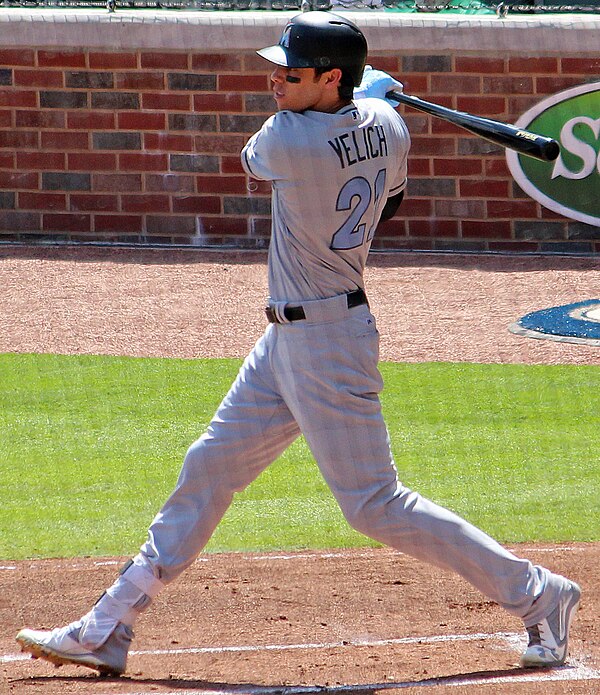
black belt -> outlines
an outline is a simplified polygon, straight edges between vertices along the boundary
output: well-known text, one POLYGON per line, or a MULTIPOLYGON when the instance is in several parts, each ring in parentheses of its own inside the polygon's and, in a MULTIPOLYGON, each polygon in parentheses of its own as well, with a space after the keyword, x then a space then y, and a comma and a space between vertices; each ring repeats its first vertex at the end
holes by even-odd
MULTIPOLYGON (((367 298, 363 289, 358 289, 346 294, 348 310, 367 303, 367 298)), ((290 321, 304 320, 306 317, 305 312, 302 306, 286 306, 283 311, 285 318, 290 321)), ((269 306, 265 308, 266 317, 270 323, 280 323, 273 309, 269 306)))

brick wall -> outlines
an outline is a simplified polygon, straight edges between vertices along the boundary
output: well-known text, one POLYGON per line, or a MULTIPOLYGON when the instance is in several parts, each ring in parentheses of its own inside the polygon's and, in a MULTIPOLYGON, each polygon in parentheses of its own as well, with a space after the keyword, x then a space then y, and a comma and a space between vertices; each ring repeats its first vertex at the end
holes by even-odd
MULTIPOLYGON (((258 128, 274 106, 268 89, 267 64, 251 51, 103 50, 99 49, 55 48, 0 48, 0 241, 90 241, 266 247, 269 231, 269 186, 246 180, 238 155, 248 136, 258 128)), ((396 218, 380 225, 373 248, 554 251, 594 252, 600 249, 599 229, 557 216, 522 193, 511 178, 502 149, 440 120, 406 108, 404 113, 413 138, 408 195, 396 218)), ((546 95, 590 80, 600 67, 598 58, 454 54, 392 55, 382 52, 371 55, 371 63, 401 78, 407 92, 448 106, 510 122, 546 95)))

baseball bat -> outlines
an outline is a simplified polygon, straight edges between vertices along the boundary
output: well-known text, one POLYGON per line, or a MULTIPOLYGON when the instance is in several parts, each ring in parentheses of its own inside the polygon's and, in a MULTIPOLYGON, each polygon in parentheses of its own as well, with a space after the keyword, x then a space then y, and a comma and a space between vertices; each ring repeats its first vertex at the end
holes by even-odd
POLYGON ((494 143, 518 152, 543 161, 553 161, 558 157, 560 150, 558 142, 551 138, 517 127, 517 126, 455 110, 423 100, 396 90, 392 90, 386 94, 387 98, 396 102, 402 103, 445 120, 494 143))

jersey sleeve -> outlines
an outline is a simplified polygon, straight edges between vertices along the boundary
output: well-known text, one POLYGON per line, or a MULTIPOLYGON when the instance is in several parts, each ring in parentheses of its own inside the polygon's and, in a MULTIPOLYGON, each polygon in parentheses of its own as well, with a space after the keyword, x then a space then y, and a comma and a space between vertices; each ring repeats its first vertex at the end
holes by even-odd
POLYGON ((241 161, 245 172, 255 179, 267 181, 273 181, 286 178, 289 171, 288 160, 279 132, 277 114, 268 119, 259 130, 248 140, 241 153, 241 161))
POLYGON ((394 127, 397 132, 397 142, 396 146, 401 149, 400 156, 400 165, 391 183, 388 196, 392 197, 400 193, 405 190, 407 183, 407 158, 410 147, 410 136, 406 125, 402 119, 395 113, 396 117, 394 127))

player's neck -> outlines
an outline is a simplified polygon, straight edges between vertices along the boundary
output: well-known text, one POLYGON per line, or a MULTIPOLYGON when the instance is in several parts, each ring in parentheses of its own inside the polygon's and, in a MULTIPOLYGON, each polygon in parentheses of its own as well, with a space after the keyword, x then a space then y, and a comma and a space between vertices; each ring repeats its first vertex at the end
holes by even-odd
POLYGON ((338 99, 329 103, 323 104, 323 106, 317 110, 327 113, 335 113, 351 103, 351 100, 347 99, 338 99))

